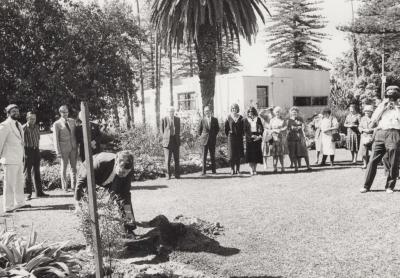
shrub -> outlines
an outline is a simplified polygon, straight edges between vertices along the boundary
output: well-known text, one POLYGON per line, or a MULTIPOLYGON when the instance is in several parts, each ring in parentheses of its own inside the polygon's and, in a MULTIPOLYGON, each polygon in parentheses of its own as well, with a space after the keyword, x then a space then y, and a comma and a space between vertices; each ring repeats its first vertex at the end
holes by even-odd
POLYGON ((50 244, 50 245, 43 243, 36 244, 37 233, 33 231, 28 239, 20 237, 13 233, 2 231, 0 234, 0 275, 10 277, 65 277, 67 276, 74 277, 74 275, 79 273, 80 268, 78 262, 68 253, 62 250, 68 242, 50 244))
MULTIPOLYGON (((103 246, 103 256, 112 258, 116 256, 122 247, 124 232, 123 224, 124 220, 121 216, 118 206, 115 201, 111 198, 109 193, 105 189, 99 188, 96 195, 97 199, 97 208, 102 248, 103 246)), ((93 237, 91 224, 92 222, 89 211, 89 206, 88 197, 86 194, 81 201, 81 211, 78 215, 80 224, 78 230, 83 233, 87 245, 93 247, 93 237)))
POLYGON ((42 160, 40 169, 41 175, 42 186, 43 190, 53 190, 59 188, 61 188, 60 165, 61 164, 55 163, 49 163, 45 161, 43 161, 42 160))

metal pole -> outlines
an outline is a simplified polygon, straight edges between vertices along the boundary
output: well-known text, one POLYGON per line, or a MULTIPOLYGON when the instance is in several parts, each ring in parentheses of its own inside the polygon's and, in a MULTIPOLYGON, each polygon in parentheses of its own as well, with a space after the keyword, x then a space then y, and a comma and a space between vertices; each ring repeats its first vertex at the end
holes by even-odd
POLYGON ((385 93, 385 87, 386 79, 384 66, 385 64, 385 55, 384 57, 385 51, 385 47, 383 42, 383 46, 382 61, 382 74, 381 79, 382 83, 381 90, 381 97, 383 100, 385 93))
POLYGON ((89 210, 91 221, 92 230, 93 238, 94 256, 96 268, 96 278, 103 278, 104 273, 103 272, 102 253, 101 240, 98 219, 97 208, 96 189, 93 166, 92 150, 91 145, 91 132, 89 118, 89 112, 87 102, 81 102, 81 110, 83 114, 83 119, 82 123, 83 127, 83 137, 84 141, 85 157, 87 176, 88 195, 89 201, 89 210))

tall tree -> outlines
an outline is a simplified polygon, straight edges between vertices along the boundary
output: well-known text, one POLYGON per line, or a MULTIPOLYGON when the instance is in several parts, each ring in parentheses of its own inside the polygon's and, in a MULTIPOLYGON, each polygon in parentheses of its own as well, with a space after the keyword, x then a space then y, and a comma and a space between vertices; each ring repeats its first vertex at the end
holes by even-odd
POLYGON ((318 6, 322 1, 304 0, 273 0, 274 12, 272 18, 272 25, 267 27, 269 31, 269 35, 266 40, 269 44, 268 51, 271 55, 272 61, 268 66, 290 68, 315 69, 326 69, 322 63, 327 60, 320 47, 321 41, 326 38, 326 34, 321 31, 326 25, 324 17, 320 15, 321 8, 318 6))
POLYGON ((264 23, 264 15, 263 10, 268 11, 264 0, 202 0, 198 1, 188 0, 155 0, 152 7, 152 13, 151 20, 162 35, 162 39, 166 47, 171 43, 178 48, 183 44, 189 45, 194 43, 196 52, 203 106, 209 105, 213 109, 213 103, 215 87, 215 79, 217 68, 217 45, 221 43, 221 33, 225 34, 229 39, 238 39, 241 34, 250 44, 258 31, 257 14, 264 23))

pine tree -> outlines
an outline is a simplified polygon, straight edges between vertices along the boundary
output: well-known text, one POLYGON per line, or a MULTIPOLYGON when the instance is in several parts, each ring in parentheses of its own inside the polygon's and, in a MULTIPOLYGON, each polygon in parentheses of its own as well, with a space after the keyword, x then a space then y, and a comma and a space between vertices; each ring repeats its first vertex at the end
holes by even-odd
POLYGON ((313 69, 325 69, 322 63, 327 60, 320 47, 321 41, 328 36, 320 30, 327 26, 324 17, 319 14, 321 8, 319 7, 320 1, 304 0, 273 0, 274 11, 272 17, 272 25, 267 27, 268 34, 267 41, 270 44, 268 49, 273 61, 268 65, 275 67, 313 69))

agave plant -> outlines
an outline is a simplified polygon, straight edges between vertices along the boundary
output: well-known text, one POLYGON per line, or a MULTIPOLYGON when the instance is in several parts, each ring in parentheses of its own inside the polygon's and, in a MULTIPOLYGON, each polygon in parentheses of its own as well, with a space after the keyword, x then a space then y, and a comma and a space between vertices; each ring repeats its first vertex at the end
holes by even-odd
POLYGON ((34 230, 31 233, 28 240, 19 237, 14 233, 6 232, 4 231, 0 233, 0 277, 12 277, 19 278, 28 277, 32 278, 37 277, 74 277, 75 274, 79 265, 77 259, 76 261, 71 255, 61 250, 68 244, 68 241, 46 245, 44 242, 36 244, 37 234, 34 230))

